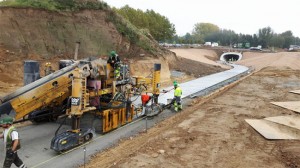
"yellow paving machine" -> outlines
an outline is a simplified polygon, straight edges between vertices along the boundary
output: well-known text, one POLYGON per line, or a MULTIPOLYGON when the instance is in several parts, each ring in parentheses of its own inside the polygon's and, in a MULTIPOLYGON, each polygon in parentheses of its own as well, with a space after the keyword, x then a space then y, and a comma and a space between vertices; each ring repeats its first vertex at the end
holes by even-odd
POLYGON ((105 133, 131 122, 136 118, 138 112, 135 108, 132 102, 136 90, 140 90, 141 87, 149 89, 147 92, 152 92, 153 103, 158 107, 152 112, 157 113, 162 111, 161 105, 157 102, 160 91, 160 76, 161 64, 154 64, 152 77, 134 77, 130 75, 129 66, 122 63, 118 64, 120 72, 118 78, 116 78, 113 66, 105 60, 99 59, 90 60, 88 59, 79 61, 71 61, 70 65, 52 73, 33 82, 2 98, 0 104, 0 111, 1 117, 8 115, 15 117, 16 121, 30 120, 36 122, 43 120, 69 120, 71 125, 71 130, 56 135, 51 142, 51 149, 61 152, 72 148, 88 141, 94 136, 93 131, 100 133, 105 133))

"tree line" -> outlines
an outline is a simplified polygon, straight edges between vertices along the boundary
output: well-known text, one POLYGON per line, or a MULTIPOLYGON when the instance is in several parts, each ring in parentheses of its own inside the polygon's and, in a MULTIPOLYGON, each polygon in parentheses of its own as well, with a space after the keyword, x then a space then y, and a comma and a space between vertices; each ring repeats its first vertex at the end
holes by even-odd
POLYGON ((232 30, 222 29, 215 25, 211 23, 198 23, 194 25, 193 33, 187 33, 183 36, 174 36, 174 38, 169 40, 177 43, 188 44, 192 44, 197 43, 202 44, 207 41, 212 42, 217 42, 221 45, 228 46, 240 43, 248 43, 252 46, 256 46, 260 45, 264 48, 272 47, 283 48, 289 48, 290 45, 299 45, 300 41, 299 37, 295 37, 292 32, 289 30, 282 33, 275 33, 271 27, 266 27, 259 29, 257 34, 250 35, 248 34, 237 34, 232 30))
POLYGON ((128 20, 139 29, 140 29, 144 32, 148 32, 152 35, 155 40, 160 41, 166 41, 172 39, 176 33, 174 24, 171 23, 168 18, 159 14, 152 10, 146 10, 145 12, 139 9, 135 9, 130 7, 127 5, 119 9, 114 8, 114 10, 128 20))
MULTIPOLYGON (((127 5, 119 9, 115 8, 112 9, 115 11, 126 19, 137 28, 141 30, 145 35, 153 37, 156 41, 162 42, 188 44, 202 44, 207 41, 212 42, 216 42, 222 45, 226 46, 243 43, 243 44, 248 43, 252 46, 256 46, 260 45, 264 48, 272 47, 287 48, 292 44, 299 45, 300 41, 299 37, 295 37, 292 32, 289 30, 282 33, 275 33, 271 27, 266 27, 259 29, 257 34, 250 35, 248 34, 237 34, 232 30, 219 28, 217 25, 210 23, 195 23, 192 33, 187 33, 183 36, 177 36, 174 24, 170 22, 168 18, 159 14, 152 10, 143 11, 139 9, 132 8, 127 5)), ((101 10, 110 8, 105 2, 98 0, 4 0, 0 2, 0 6, 9 6, 32 7, 56 11, 74 11, 84 9, 90 9, 101 10)))

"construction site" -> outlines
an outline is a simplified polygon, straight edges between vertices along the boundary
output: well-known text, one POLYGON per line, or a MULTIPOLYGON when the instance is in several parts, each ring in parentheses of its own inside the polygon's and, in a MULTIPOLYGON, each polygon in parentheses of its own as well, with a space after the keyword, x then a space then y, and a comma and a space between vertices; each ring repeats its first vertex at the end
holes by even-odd
MULTIPOLYGON (((111 13, 104 11, 85 10, 74 13, 58 13, 37 9, 0 7, 0 118, 10 116, 14 118, 14 125, 18 130, 22 146, 17 152, 28 167, 75 167, 86 168, 109 167, 253 167, 296 168, 300 166, 300 52, 287 52, 235 51, 229 47, 203 48, 163 48, 150 38, 143 36, 138 36, 152 47, 151 52, 144 47, 133 44, 120 33, 112 22, 106 19, 111 13), (174 95, 173 81, 177 81, 182 90, 182 110, 175 111, 173 99, 174 95), (151 100, 143 101, 143 95, 150 95, 151 100), (119 60, 111 58, 117 55, 119 60)), ((5 152, 0 152, 0 165, 5 160, 5 152)), ((5 151, 1 143, 0 151, 5 151)))

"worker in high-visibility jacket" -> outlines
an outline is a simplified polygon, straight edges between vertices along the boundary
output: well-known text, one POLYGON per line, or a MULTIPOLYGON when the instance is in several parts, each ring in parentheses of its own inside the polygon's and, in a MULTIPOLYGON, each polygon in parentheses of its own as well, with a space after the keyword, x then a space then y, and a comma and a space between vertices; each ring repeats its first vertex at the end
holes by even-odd
POLYGON ((174 109, 175 111, 182 110, 182 102, 181 98, 182 94, 182 89, 181 89, 176 81, 174 81, 174 100, 173 98, 174 104, 174 109))
POLYGON ((121 76, 120 72, 121 70, 119 62, 118 65, 116 62, 114 69, 114 75, 116 79, 120 79, 120 74, 121 76))
POLYGON ((111 51, 109 55, 109 60, 108 58, 107 63, 109 63, 114 69, 114 76, 116 79, 120 79, 121 74, 121 70, 120 63, 121 61, 118 55, 115 51, 111 51))

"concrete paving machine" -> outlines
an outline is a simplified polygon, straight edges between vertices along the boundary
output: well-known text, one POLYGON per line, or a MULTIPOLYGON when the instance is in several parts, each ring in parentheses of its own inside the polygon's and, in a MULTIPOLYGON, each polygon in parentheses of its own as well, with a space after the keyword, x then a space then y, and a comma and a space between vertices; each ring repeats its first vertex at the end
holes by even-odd
MULTIPOLYGON (((154 104, 159 107, 158 100, 160 84, 160 76, 161 64, 154 64, 153 74, 151 78, 141 77, 131 77, 128 65, 121 63, 119 65, 120 74, 116 79, 115 72, 115 68, 104 60, 100 59, 88 60, 74 61, 68 66, 52 73, 21 88, 13 93, 1 98, 0 110, 1 118, 6 115, 14 116, 17 121, 31 120, 36 122, 43 119, 52 120, 62 119, 63 117, 71 122, 71 130, 58 134, 51 140, 51 149, 60 152, 65 151, 91 140, 93 136, 93 131, 100 133, 105 133, 131 122, 135 119, 135 116, 139 116, 132 103, 132 99, 135 90, 139 90, 139 86, 152 85, 151 90, 154 104)), ((155 108, 152 112, 156 113, 163 108, 155 108)))

